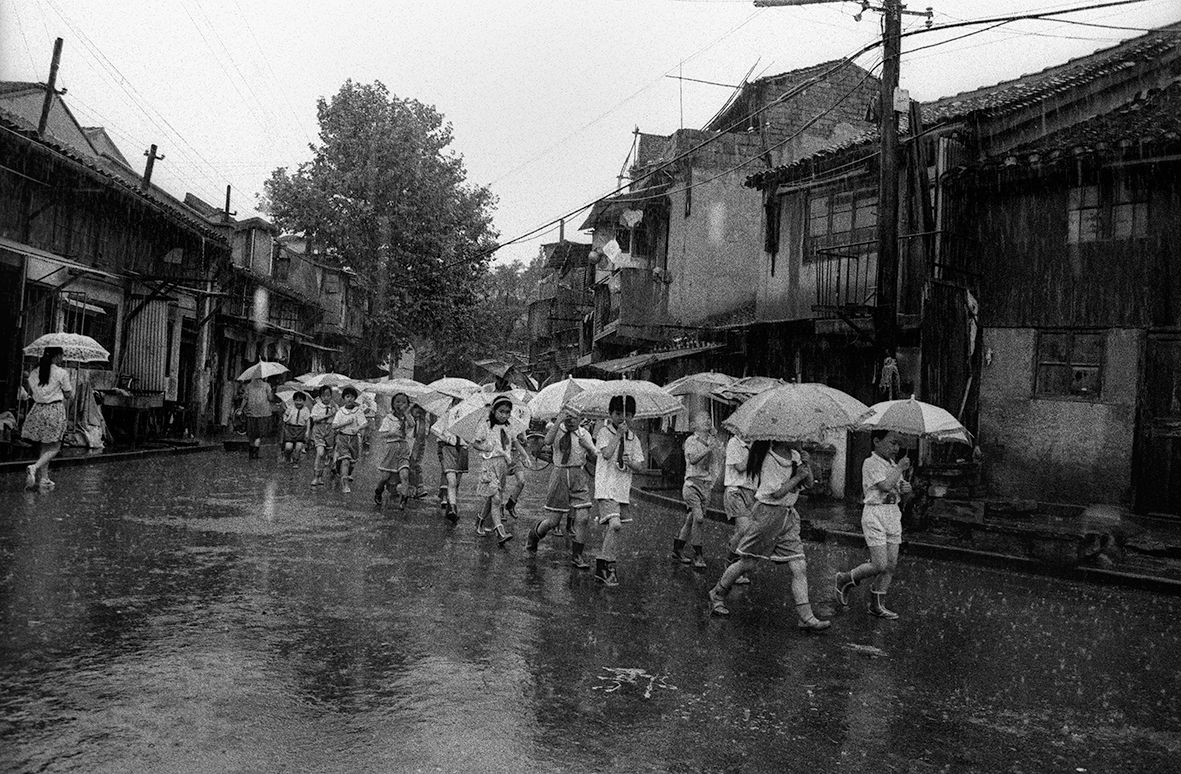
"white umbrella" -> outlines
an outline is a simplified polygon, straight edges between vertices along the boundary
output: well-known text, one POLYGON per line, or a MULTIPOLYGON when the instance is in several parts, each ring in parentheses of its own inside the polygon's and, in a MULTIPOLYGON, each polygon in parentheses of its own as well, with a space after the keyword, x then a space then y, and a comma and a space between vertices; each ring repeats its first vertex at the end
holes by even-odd
POLYGON ((404 378, 395 378, 376 382, 357 383, 356 386, 367 392, 377 395, 387 395, 392 396, 403 392, 413 401, 437 399, 441 395, 425 385, 412 379, 404 378))
MULTIPOLYGON (((478 391, 461 401, 447 412, 446 424, 443 430, 461 439, 470 444, 477 438, 489 419, 490 406, 499 395, 478 391)), ((526 405, 514 402, 510 413, 509 426, 510 434, 514 436, 528 431, 531 415, 526 405)))
POLYGON ((590 387, 602 383, 602 380, 567 377, 565 380, 549 385, 537 393, 529 402, 529 407, 534 417, 538 419, 547 420, 556 418, 574 397, 580 394, 590 387))
POLYGON ((637 411, 635 419, 654 419, 675 414, 683 408, 681 400, 654 383, 643 380, 624 380, 605 381, 592 386, 573 398, 569 406, 581 415, 593 418, 607 418, 610 399, 616 396, 629 396, 635 399, 637 411))
POLYGON ((456 377, 444 377, 426 385, 433 391, 462 400, 473 393, 481 390, 481 386, 473 381, 456 377))
POLYGON ((343 386, 352 383, 355 381, 345 375, 337 373, 307 373, 296 378, 308 388, 318 388, 325 385, 334 386, 343 386))
POLYGON ((238 381, 250 381, 254 379, 265 379, 288 372, 288 368, 280 363, 265 361, 261 361, 245 369, 237 378, 238 381))
POLYGON ((822 442, 828 431, 850 426, 867 408, 863 403, 845 393, 825 385, 787 383, 762 392, 749 398, 723 423, 724 427, 747 441, 766 440, 822 442))
POLYGON ((43 335, 23 349, 23 353, 28 356, 40 357, 46 348, 57 347, 62 349, 64 360, 76 362, 99 362, 109 360, 111 354, 93 338, 81 334, 58 332, 43 335))
POLYGON ((735 382, 735 378, 727 375, 715 372, 702 372, 681 377, 666 385, 664 389, 673 395, 683 395, 700 394, 714 397, 713 393, 718 390, 723 389, 735 382))
POLYGON ((944 409, 912 398, 882 402, 870 407, 857 418, 855 430, 887 430, 909 435, 948 440, 959 440, 970 443, 970 434, 954 416, 944 409))

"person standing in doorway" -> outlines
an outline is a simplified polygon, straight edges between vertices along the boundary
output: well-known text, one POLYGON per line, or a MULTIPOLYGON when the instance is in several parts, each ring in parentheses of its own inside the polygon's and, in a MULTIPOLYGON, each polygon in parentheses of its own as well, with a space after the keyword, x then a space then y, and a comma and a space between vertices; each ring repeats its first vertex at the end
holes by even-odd
POLYGON ((60 347, 47 347, 43 351, 36 369, 30 371, 26 379, 26 387, 34 403, 24 422, 21 433, 23 438, 37 444, 39 456, 37 460, 26 468, 26 488, 33 491, 39 487, 48 491, 56 486, 48 474, 50 461, 59 453, 66 426, 64 402, 72 396, 73 388, 69 373, 62 367, 63 353, 60 347))
POLYGON ((259 458, 262 438, 266 435, 272 423, 272 412, 273 392, 270 384, 261 378, 255 378, 250 381, 245 392, 245 408, 247 436, 249 443, 249 458, 254 459, 259 458))
POLYGON ((626 511, 630 503, 630 489, 633 472, 643 471, 644 457, 640 441, 629 425, 635 419, 636 407, 635 397, 616 395, 608 403, 608 419, 600 430, 596 442, 598 457, 595 478, 595 496, 598 507, 598 522, 605 527, 602 546, 596 561, 594 578, 608 587, 619 586, 616 565, 618 545, 626 511))
POLYGON ((863 581, 872 579, 871 600, 866 609, 873 615, 888 620, 898 619, 898 614, 885 607, 885 598, 896 568, 902 533, 900 502, 902 496, 910 492, 910 485, 903 477, 910 466, 910 459, 905 457, 899 462, 895 462, 900 449, 900 439, 895 432, 881 430, 872 432, 873 451, 862 465, 863 500, 862 530, 871 559, 846 572, 838 572, 835 579, 838 601, 845 607, 848 603, 848 594, 863 581))

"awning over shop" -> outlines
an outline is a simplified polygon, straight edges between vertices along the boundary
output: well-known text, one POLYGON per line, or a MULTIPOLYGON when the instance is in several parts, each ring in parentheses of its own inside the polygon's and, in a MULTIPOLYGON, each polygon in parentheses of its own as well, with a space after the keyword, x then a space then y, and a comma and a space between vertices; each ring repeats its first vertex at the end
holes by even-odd
POLYGON ((589 363, 591 367, 610 373, 620 374, 632 371, 657 363, 687 357, 705 352, 722 348, 722 344, 714 344, 652 353, 639 354, 615 359, 589 363))
POLYGON ((606 220, 617 222, 621 214, 627 209, 642 209, 648 204, 655 202, 670 188, 671 184, 666 182, 637 191, 631 191, 612 197, 602 199, 596 202, 585 220, 579 228, 580 231, 594 229, 597 223, 606 220))

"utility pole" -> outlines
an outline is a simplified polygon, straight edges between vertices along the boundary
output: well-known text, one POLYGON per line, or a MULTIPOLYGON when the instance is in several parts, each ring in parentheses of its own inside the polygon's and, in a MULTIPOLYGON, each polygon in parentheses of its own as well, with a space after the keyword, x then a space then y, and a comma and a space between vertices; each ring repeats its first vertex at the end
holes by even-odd
MULTIPOLYGON (((933 13, 929 7, 924 11, 908 11, 901 0, 880 0, 881 6, 874 6, 867 0, 861 0, 862 11, 853 18, 859 22, 864 11, 873 10, 883 15, 883 65, 879 96, 880 171, 877 227, 878 233, 876 285, 876 302, 874 308, 875 343, 878 347, 878 358, 892 353, 897 345, 898 332, 897 319, 899 182, 898 177, 898 155, 899 151, 895 97, 899 86, 901 38, 901 16, 906 14, 926 17, 929 26, 933 13)), ((780 7, 839 2, 843 0, 754 0, 755 7, 780 7)))
POLYGON ((231 204, 231 185, 227 184, 225 196, 225 205, 223 213, 223 219, 225 223, 230 223, 233 216, 237 215, 236 211, 231 212, 230 208, 231 204))
POLYGON ((46 87, 45 95, 37 131, 39 137, 44 137, 53 100, 56 95, 55 88, 63 44, 63 39, 59 37, 55 41, 53 51, 49 76, 46 87))
POLYGON ((157 145, 152 144, 149 149, 143 153, 147 158, 144 175, 141 181, 140 189, 147 190, 150 188, 150 183, 155 160, 164 160, 165 156, 157 154, 157 145))

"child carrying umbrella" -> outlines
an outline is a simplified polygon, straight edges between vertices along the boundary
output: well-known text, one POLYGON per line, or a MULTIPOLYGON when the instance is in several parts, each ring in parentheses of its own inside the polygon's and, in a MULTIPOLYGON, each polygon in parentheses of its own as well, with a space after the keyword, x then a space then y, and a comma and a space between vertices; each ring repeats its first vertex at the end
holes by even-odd
POLYGON ((374 493, 375 504, 381 507, 385 490, 392 477, 397 476, 398 482, 395 489, 400 498, 399 503, 400 508, 405 509, 409 494, 413 431, 413 420, 409 413, 409 397, 404 393, 399 392, 394 395, 391 402, 391 412, 384 417, 378 431, 378 435, 386 444, 383 457, 376 467, 381 475, 374 493))
POLYGON ((551 475, 545 507, 545 517, 530 530, 527 540, 527 550, 535 552, 541 539, 569 516, 574 522, 571 560, 574 567, 581 570, 590 568, 582 556, 589 534, 589 513, 591 506, 588 478, 585 469, 588 454, 593 455, 598 451, 590 432, 581 426, 578 416, 564 409, 547 432, 544 444, 552 447, 554 469, 551 475))
POLYGON ((682 494, 686 509, 686 517, 678 535, 673 541, 673 556, 676 561, 685 564, 692 564, 694 570, 703 571, 707 566, 703 554, 703 532, 705 513, 713 486, 713 457, 719 450, 716 438, 716 432, 709 414, 703 412, 695 415, 692 420, 693 433, 684 441, 683 448, 686 466, 682 494), (692 559, 682 552, 687 544, 692 546, 693 554, 692 559))
POLYGON ((640 441, 629 425, 636 415, 636 400, 633 396, 616 395, 609 400, 608 420, 600 430, 596 442, 599 458, 596 466, 595 483, 595 495, 599 511, 598 522, 605 527, 602 546, 596 561, 595 579, 609 587, 619 586, 616 569, 617 549, 624 519, 623 514, 629 504, 632 474, 643 470, 644 457, 640 441))
POLYGON ((500 546, 504 545, 514 537, 503 526, 504 493, 509 464, 514 452, 514 445, 518 444, 510 427, 510 418, 512 410, 512 399, 502 395, 493 400, 486 422, 482 423, 471 447, 481 453, 482 463, 476 494, 484 500, 480 515, 476 519, 476 535, 487 535, 485 519, 490 518, 500 546))
POLYGON ((362 407, 357 403, 358 392, 353 386, 346 386, 342 391, 343 405, 339 407, 331 421, 331 426, 335 434, 333 463, 341 482, 341 491, 346 493, 351 492, 352 475, 354 466, 360 458, 361 448, 361 434, 368 423, 362 407))

